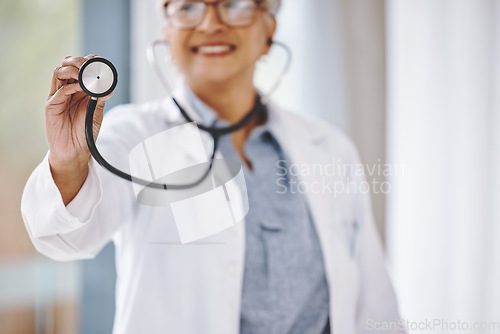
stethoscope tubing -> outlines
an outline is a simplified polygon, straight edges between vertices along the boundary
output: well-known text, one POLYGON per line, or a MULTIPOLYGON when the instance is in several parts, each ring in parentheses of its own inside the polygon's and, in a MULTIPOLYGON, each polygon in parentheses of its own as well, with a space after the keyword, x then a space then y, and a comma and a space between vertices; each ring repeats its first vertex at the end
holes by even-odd
POLYGON ((147 187, 166 190, 169 189, 186 189, 194 187, 203 182, 209 174, 212 167, 216 152, 218 143, 218 136, 212 136, 213 140, 213 151, 210 163, 203 175, 198 180, 188 184, 178 185, 180 184, 167 184, 154 182, 145 180, 131 175, 118 169, 109 163, 100 153, 95 142, 93 132, 93 123, 94 115, 97 104, 97 99, 92 96, 89 100, 87 107, 85 123, 85 132, 87 145, 91 154, 96 161, 100 165, 112 173, 128 181, 147 187))
POLYGON ((166 190, 171 189, 186 189, 194 187, 203 182, 210 173, 213 165, 217 149, 219 137, 237 131, 249 123, 258 113, 263 111, 268 101, 268 97, 274 92, 284 79, 289 70, 291 63, 291 51, 285 44, 275 41, 272 43, 282 46, 285 50, 288 56, 284 69, 276 82, 264 97, 257 95, 254 106, 240 121, 233 125, 224 127, 206 126, 195 122, 173 96, 172 91, 161 73, 154 50, 155 46, 163 41, 154 41, 147 50, 148 59, 151 65, 156 71, 161 82, 167 91, 172 97, 174 103, 187 122, 194 122, 199 129, 210 134, 213 139, 213 150, 210 163, 203 175, 197 180, 188 184, 168 184, 155 182, 136 177, 120 170, 109 163, 100 153, 96 145, 93 132, 94 119, 94 115, 97 104, 97 98, 105 95, 101 94, 94 94, 85 87, 82 83, 82 74, 85 67, 92 62, 101 61, 110 67, 114 75, 111 91, 114 89, 117 83, 117 72, 112 63, 103 58, 92 58, 82 65, 79 74, 80 83, 85 93, 92 96, 88 102, 85 123, 85 134, 88 147, 91 154, 98 164, 117 176, 131 182, 147 187, 166 190))

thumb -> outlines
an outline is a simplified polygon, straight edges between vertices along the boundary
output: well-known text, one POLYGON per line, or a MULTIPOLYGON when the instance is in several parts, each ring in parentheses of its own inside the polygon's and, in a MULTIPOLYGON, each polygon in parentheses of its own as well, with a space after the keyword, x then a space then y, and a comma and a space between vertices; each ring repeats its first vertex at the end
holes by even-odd
POLYGON ((113 92, 108 95, 102 98, 99 98, 97 104, 96 109, 103 109, 107 100, 111 98, 114 94, 114 92, 113 92))
MULTIPOLYGON (((94 122, 98 122, 97 123, 100 128, 101 123, 102 125, 103 115, 104 112, 103 112, 106 101, 114 95, 114 92, 112 92, 112 93, 102 98, 98 98, 94 116, 94 122)), ((97 138, 97 134, 95 137, 97 138)))

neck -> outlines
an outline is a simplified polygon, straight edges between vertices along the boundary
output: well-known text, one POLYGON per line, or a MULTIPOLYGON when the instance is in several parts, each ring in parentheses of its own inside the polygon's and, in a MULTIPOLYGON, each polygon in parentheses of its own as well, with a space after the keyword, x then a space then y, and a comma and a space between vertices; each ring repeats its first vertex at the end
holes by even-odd
MULTIPOLYGON (((187 81, 190 88, 202 101, 216 112, 219 118, 228 122, 234 124, 241 120, 253 107, 255 103, 256 93, 253 83, 253 70, 245 75, 240 75, 236 78, 232 80, 228 80, 223 83, 219 83, 195 81, 187 81)), ((244 145, 254 127, 266 121, 256 118, 247 125, 231 134, 233 143, 238 153, 247 166, 252 170, 252 165, 245 155, 244 149, 244 145)))
POLYGON ((253 84, 252 75, 248 78, 238 78, 221 83, 213 82, 208 83, 199 81, 187 82, 192 91, 208 106, 217 113, 219 119, 226 121, 233 124, 242 119, 254 106, 256 96, 256 92, 253 84))

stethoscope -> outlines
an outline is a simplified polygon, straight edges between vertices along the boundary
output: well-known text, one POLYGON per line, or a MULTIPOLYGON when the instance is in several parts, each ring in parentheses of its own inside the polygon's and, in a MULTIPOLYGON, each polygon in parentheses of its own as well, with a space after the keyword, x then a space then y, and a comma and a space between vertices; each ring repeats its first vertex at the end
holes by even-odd
POLYGON ((148 181, 131 175, 118 169, 109 163, 100 153, 96 145, 93 134, 93 120, 98 98, 104 97, 112 93, 116 86, 118 81, 118 74, 116 69, 110 61, 104 58, 97 57, 87 60, 81 67, 79 71, 79 83, 82 89, 90 98, 87 107, 85 123, 85 132, 87 144, 90 152, 93 157, 101 166, 117 176, 129 181, 135 183, 151 188, 164 189, 186 189, 194 187, 202 183, 209 174, 213 164, 218 144, 219 137, 225 135, 232 133, 246 126, 252 119, 265 110, 270 95, 277 89, 284 79, 289 70, 291 63, 291 51, 285 44, 274 41, 270 44, 279 45, 284 49, 287 55, 285 66, 278 79, 266 95, 262 96, 257 95, 254 106, 242 119, 233 125, 222 127, 210 126, 199 124, 193 120, 185 110, 173 96, 171 89, 161 72, 155 52, 157 46, 164 43, 163 41, 156 41, 151 43, 147 50, 148 61, 157 74, 161 82, 184 118, 187 122, 195 124, 197 128, 210 134, 213 140, 213 150, 210 163, 203 174, 196 181, 186 184, 167 184, 148 181))

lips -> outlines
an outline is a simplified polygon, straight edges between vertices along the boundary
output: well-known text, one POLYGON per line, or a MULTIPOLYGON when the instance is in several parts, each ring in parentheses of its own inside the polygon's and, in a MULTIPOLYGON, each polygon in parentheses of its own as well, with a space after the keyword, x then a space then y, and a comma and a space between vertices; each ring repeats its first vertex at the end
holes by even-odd
POLYGON ((192 47, 191 50, 194 53, 202 55, 210 56, 225 55, 230 53, 236 49, 236 46, 231 44, 213 44, 209 45, 201 45, 192 47))

